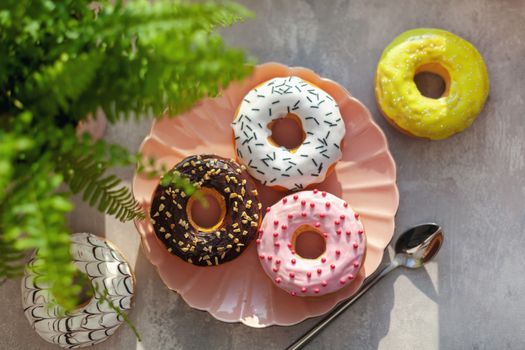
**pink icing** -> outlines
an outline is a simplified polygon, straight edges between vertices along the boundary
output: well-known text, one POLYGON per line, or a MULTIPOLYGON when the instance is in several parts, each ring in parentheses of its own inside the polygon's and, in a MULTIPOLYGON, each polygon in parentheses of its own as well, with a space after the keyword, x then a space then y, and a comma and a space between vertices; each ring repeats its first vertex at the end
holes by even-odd
POLYGON ((366 240, 362 223, 359 221, 359 217, 345 201, 329 193, 314 190, 300 192, 286 197, 272 206, 265 216, 262 222, 257 248, 260 256, 275 257, 274 261, 261 258, 261 263, 264 270, 277 286, 293 295, 302 296, 318 296, 334 292, 348 285, 357 274, 362 264, 366 247, 366 240), (292 239, 296 230, 302 225, 308 225, 320 232, 325 239, 326 247, 325 252, 316 259, 308 259, 300 257, 293 249, 292 239))

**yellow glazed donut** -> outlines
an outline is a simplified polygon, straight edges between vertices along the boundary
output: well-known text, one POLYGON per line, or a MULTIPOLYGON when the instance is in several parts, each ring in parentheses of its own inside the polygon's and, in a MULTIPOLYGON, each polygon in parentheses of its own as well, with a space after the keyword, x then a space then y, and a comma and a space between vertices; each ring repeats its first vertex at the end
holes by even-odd
POLYGON ((489 80, 485 64, 481 56, 474 46, 465 40, 449 32, 439 29, 421 28, 406 31, 393 40, 385 49, 379 61, 376 74, 375 89, 377 102, 385 117, 397 127, 413 136, 432 139, 443 139, 461 131, 470 126, 483 107, 489 92, 489 80), (445 90, 441 97, 436 99, 426 97, 421 94, 414 81, 414 76, 422 71, 439 75, 445 81, 445 90))

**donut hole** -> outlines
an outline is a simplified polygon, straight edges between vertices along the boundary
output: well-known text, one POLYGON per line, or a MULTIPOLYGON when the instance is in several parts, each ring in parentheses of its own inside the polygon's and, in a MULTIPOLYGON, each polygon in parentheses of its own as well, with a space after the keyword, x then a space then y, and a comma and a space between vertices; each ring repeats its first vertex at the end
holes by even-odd
POLYGON ((92 299, 94 295, 94 290, 93 285, 87 274, 78 270, 74 273, 73 281, 73 285, 77 285, 81 287, 80 291, 77 295, 77 303, 75 309, 79 309, 87 305, 92 299))
POLYGON ((194 194, 189 198, 186 209, 188 219, 191 225, 199 231, 208 232, 214 231, 223 224, 226 213, 226 205, 224 197, 216 190, 212 188, 203 187, 199 191, 200 195, 200 199, 198 195, 194 194))
POLYGON ((269 143, 276 147, 283 147, 287 149, 291 152, 295 152, 304 141, 306 137, 306 134, 303 128, 300 118, 296 114, 290 113, 280 118, 271 121, 267 126, 272 132, 268 139, 269 143))
POLYGON ((326 241, 321 232, 315 228, 309 225, 302 225, 295 231, 292 240, 292 246, 294 250, 297 255, 304 259, 316 259, 322 255, 323 255, 326 250, 326 241))
POLYGON ((414 83, 422 96, 433 99, 438 99, 448 95, 450 82, 450 76, 447 70, 439 63, 430 63, 428 64, 424 64, 417 68, 414 77, 414 83))

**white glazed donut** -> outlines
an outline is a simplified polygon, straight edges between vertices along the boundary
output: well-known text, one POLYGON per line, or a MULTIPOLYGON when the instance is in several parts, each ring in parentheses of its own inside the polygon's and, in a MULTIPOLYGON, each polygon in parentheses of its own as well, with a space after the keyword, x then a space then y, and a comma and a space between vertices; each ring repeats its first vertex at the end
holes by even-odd
POLYGON ((73 261, 77 268, 88 276, 94 288, 95 293, 87 304, 65 315, 57 305, 51 306, 49 287, 38 281, 38 274, 31 268, 39 262, 34 256, 29 262, 22 280, 22 302, 25 314, 31 325, 42 338, 47 341, 65 348, 76 348, 94 345, 105 340, 114 333, 124 320, 109 306, 107 301, 101 300, 101 295, 106 288, 108 292, 107 298, 124 312, 131 309, 134 292, 134 278, 129 265, 121 254, 109 243, 103 239, 89 233, 76 233, 71 236, 72 241, 71 250, 73 261))
POLYGON ((327 93, 299 77, 291 76, 272 79, 253 89, 245 96, 232 123, 237 157, 246 165, 249 173, 265 185, 294 190, 305 189, 309 184, 320 183, 324 180, 331 165, 340 160, 342 155, 340 147, 345 134, 345 126, 336 101, 327 93), (291 114, 298 116, 305 134, 305 139, 297 149, 291 151, 284 147, 275 145, 269 142, 271 135, 269 124, 273 121, 291 114))

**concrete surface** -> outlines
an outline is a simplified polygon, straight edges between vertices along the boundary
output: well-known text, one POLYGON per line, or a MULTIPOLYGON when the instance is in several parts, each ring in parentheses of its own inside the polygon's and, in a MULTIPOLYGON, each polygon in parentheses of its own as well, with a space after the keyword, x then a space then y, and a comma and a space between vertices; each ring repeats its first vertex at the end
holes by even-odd
MULTIPOLYGON (((229 42, 246 49, 261 62, 272 61, 309 67, 322 75, 338 81, 369 107, 375 119, 387 134, 392 152, 398 164, 398 182, 401 196, 396 235, 411 225, 431 220, 439 223, 445 228, 446 240, 438 259, 423 271, 396 271, 374 288, 312 343, 310 349, 525 349, 525 281, 523 277, 525 238, 525 174, 525 65, 525 1, 429 1, 319 1, 251 0, 243 2, 257 13, 257 18, 225 32, 229 42), (490 97, 485 109, 471 128, 461 134, 441 142, 422 141, 406 137, 388 126, 378 112, 373 95, 373 78, 376 64, 382 50, 397 34, 414 27, 442 27, 471 41, 486 59, 491 81, 490 97)), ((282 349, 316 321, 310 320, 293 327, 275 327, 255 330, 239 324, 223 324, 204 312, 192 310, 175 294, 165 288, 154 270, 138 249, 138 238, 132 223, 122 224, 99 215, 84 205, 79 205, 72 217, 72 229, 104 233, 124 249, 136 267, 138 290, 135 308, 130 316, 143 336, 143 343, 137 344, 130 330, 124 326, 111 339, 93 349, 282 349)), ((22 313, 20 302, 19 281, 9 281, 0 288, 0 349, 52 349, 32 331, 22 313)), ((148 130, 149 120, 138 123, 124 123, 111 127, 106 134, 109 140, 122 143, 135 150, 148 130)), ((128 181, 132 174, 129 169, 119 173, 128 181)))

